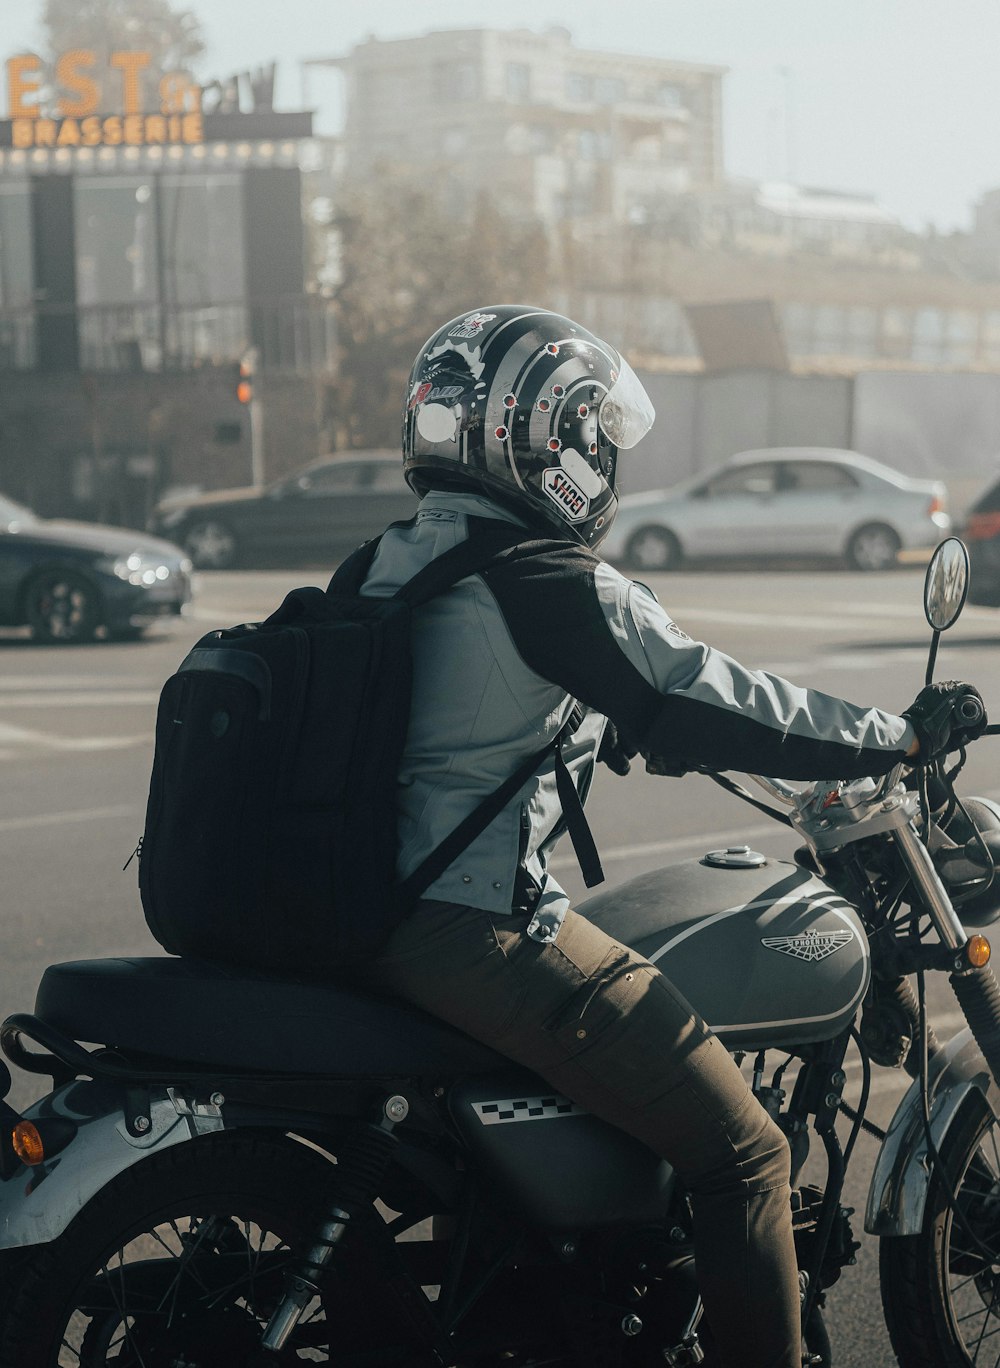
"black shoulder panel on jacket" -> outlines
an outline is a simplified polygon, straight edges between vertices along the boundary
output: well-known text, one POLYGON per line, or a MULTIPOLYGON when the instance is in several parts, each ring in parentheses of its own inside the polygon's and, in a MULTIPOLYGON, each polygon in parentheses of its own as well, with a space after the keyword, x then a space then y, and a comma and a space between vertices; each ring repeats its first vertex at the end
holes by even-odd
POLYGON ((615 642, 600 604, 594 580, 598 559, 586 547, 556 539, 527 540, 499 555, 495 564, 483 572, 483 578, 495 599, 518 651, 527 666, 589 707, 610 718, 625 739, 636 747, 663 707, 663 696, 638 672, 615 642))

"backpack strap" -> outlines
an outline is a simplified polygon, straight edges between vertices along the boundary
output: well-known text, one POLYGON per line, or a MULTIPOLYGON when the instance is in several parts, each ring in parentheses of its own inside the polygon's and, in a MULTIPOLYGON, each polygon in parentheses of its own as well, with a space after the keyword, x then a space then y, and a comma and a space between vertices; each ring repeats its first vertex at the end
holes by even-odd
MULTIPOLYGON (((531 538, 527 529, 497 519, 477 519, 474 534, 432 560, 396 591, 392 598, 416 607, 443 592, 462 579, 485 568, 497 554, 531 538)), ((362 545, 345 560, 333 575, 326 592, 330 594, 358 595, 369 572, 381 540, 381 536, 362 545)), ((414 519, 405 522, 395 523, 388 530, 413 527, 414 519)))
POLYGON ((556 739, 524 761, 508 779, 482 801, 421 863, 397 888, 404 906, 410 906, 490 824, 542 765, 548 756, 554 752, 557 789, 567 829, 587 887, 602 883, 605 877, 579 794, 562 755, 563 743, 581 723, 584 710, 576 703, 569 718, 556 739))
MULTIPOLYGON (((396 887, 403 907, 411 905, 493 821, 553 752, 556 783, 564 820, 587 887, 602 883, 605 876, 580 797, 562 755, 563 743, 579 727, 585 713, 577 702, 556 739, 524 761, 505 782, 489 795, 396 887)), ((477 519, 474 534, 428 563, 396 591, 393 598, 416 608, 465 578, 487 567, 499 553, 532 538, 527 529, 500 520, 477 519)), ((380 537, 359 547, 336 571, 326 592, 357 594, 374 560, 380 537)), ((412 527, 412 520, 393 527, 412 527)))

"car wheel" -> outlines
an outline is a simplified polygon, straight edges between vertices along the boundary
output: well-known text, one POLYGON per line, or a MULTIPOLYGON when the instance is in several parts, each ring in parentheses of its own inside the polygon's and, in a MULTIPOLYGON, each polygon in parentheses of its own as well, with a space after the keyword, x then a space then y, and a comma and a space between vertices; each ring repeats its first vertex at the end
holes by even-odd
POLYGON ((191 524, 184 537, 184 547, 194 566, 199 569, 223 569, 231 567, 237 559, 237 539, 225 523, 205 518, 191 524))
POLYGON ((667 529, 656 526, 648 526, 639 529, 631 535, 626 546, 625 556, 629 565, 644 571, 667 571, 675 568, 680 564, 682 557, 681 547, 676 537, 667 529))
POLYGON ((37 575, 27 586, 25 601, 25 617, 35 641, 66 644, 92 640, 102 619, 102 609, 99 592, 91 582, 76 572, 53 570, 37 575))
POLYGON ((851 536, 846 553, 848 561, 853 568, 863 571, 882 571, 895 565, 901 545, 900 539, 890 526, 880 524, 870 524, 859 529, 851 536))

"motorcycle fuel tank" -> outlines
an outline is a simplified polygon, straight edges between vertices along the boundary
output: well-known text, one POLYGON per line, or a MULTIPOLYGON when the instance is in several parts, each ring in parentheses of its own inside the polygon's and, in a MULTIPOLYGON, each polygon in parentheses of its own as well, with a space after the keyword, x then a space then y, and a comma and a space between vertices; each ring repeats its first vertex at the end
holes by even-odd
POLYGON ((870 960, 866 935, 854 908, 817 877, 795 865, 754 855, 744 847, 652 871, 582 902, 577 910, 616 940, 632 947, 658 966, 732 1051, 791 1047, 834 1037, 850 1023, 869 984, 870 960))

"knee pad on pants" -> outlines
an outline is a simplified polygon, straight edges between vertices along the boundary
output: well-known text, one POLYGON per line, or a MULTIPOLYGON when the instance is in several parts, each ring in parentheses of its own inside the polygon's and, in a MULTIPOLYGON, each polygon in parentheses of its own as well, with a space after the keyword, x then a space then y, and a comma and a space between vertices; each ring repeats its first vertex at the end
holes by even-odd
POLYGON ((697 1175, 685 1175, 693 1193, 709 1195, 740 1189, 746 1195, 753 1195, 789 1185, 792 1164, 787 1138, 751 1093, 745 1104, 732 1116, 726 1130, 731 1153, 721 1162, 697 1175))

